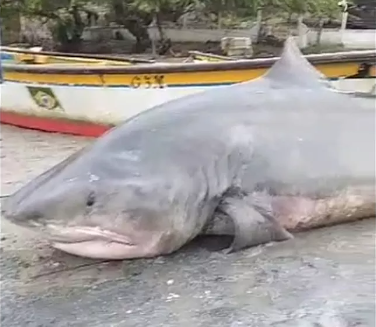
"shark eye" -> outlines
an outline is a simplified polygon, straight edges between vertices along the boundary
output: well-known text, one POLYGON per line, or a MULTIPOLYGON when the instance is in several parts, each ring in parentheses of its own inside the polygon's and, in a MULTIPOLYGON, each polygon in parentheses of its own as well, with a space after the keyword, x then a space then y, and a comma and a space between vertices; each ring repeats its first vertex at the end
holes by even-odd
POLYGON ((93 192, 91 192, 88 197, 86 201, 86 206, 88 207, 92 207, 94 205, 95 201, 95 196, 93 192))

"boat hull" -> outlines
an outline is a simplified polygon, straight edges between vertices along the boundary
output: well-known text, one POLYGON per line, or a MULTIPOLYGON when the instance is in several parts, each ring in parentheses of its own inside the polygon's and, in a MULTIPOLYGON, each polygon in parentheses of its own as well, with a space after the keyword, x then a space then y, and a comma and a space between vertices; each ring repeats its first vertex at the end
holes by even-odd
MULTIPOLYGON (((50 65, 12 65, 4 64, 3 81, 1 88, 1 122, 27 128, 39 129, 46 131, 88 136, 99 136, 112 127, 141 112, 168 101, 212 88, 216 88, 257 78, 263 74, 272 64, 270 59, 215 63, 163 65, 132 65, 125 67, 80 68, 66 67, 54 67, 50 65)), ((354 55, 347 57, 343 55, 324 60, 320 57, 314 66, 332 80, 334 86, 345 91, 369 92, 375 84, 375 65, 376 51, 363 52, 363 57, 354 55)))

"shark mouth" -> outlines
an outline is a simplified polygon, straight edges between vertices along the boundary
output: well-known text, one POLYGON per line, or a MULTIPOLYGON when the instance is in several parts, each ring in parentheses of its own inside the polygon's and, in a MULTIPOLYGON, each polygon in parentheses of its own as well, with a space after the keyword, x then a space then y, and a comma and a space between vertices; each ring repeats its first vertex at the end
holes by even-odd
POLYGON ((111 242, 118 243, 130 246, 134 246, 135 244, 131 242, 129 238, 123 235, 107 230, 96 227, 76 226, 78 227, 65 227, 54 225, 47 225, 47 231, 50 242, 57 243, 79 243, 91 241, 98 241, 111 242))
POLYGON ((148 241, 132 242, 129 237, 107 230, 96 227, 81 226, 71 227, 65 227, 48 224, 45 230, 48 236, 47 237, 52 247, 61 251, 77 256, 94 259, 111 260, 118 260, 131 259, 139 257, 148 257, 153 256, 157 253, 152 243, 150 244, 150 238, 148 241))

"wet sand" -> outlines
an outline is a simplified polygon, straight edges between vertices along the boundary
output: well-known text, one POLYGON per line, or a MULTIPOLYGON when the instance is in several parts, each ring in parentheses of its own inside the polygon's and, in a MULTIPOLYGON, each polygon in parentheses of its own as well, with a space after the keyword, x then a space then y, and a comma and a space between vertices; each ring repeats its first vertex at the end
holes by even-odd
MULTIPOLYGON (((102 262, 74 257, 54 250, 27 231, 1 220, 1 327, 32 326, 125 326, 129 327, 166 326, 223 326, 288 327, 292 326, 359 327, 375 327, 375 221, 371 219, 355 223, 317 230, 300 234, 290 241, 266 246, 262 246, 227 255, 217 249, 221 239, 213 238, 196 241, 173 255, 154 259, 117 262, 102 262)), ((35 176, 91 141, 90 139, 29 131, 1 125, 1 195, 9 194, 35 176)))

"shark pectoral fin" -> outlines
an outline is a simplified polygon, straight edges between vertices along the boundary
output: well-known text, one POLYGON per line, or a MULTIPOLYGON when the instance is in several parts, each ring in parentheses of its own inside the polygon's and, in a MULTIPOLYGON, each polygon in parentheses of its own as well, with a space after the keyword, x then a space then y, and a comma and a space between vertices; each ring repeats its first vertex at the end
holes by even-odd
POLYGON ((219 210, 228 215, 230 219, 232 219, 234 226, 234 238, 228 252, 234 252, 249 247, 267 243, 274 241, 284 241, 293 237, 287 230, 283 228, 273 216, 266 210, 258 206, 254 206, 247 201, 246 198, 231 198, 225 198, 220 205, 219 210))

